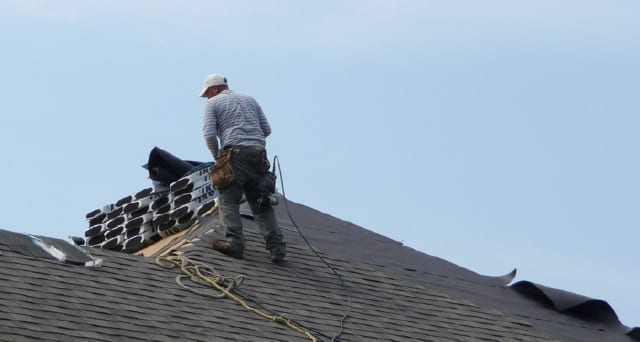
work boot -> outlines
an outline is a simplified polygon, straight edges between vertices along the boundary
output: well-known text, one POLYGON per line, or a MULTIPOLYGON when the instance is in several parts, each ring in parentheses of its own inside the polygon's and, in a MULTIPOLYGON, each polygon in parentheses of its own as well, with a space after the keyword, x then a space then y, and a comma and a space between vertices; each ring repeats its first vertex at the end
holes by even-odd
POLYGON ((284 244, 278 244, 270 250, 270 257, 272 262, 277 263, 284 259, 286 255, 286 248, 284 244))
POLYGON ((217 239, 213 241, 213 249, 218 251, 228 256, 230 256, 237 259, 243 259, 243 249, 237 248, 232 248, 230 243, 228 242, 229 241, 217 239))

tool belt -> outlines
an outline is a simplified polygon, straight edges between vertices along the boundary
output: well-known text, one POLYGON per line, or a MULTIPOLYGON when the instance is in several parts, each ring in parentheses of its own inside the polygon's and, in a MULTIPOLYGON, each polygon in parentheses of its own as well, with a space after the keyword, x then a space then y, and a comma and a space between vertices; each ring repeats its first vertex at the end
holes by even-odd
POLYGON ((261 156, 260 160, 256 166, 256 170, 257 170, 260 176, 257 183, 257 189, 262 192, 268 194, 275 193, 276 177, 274 171, 276 170, 270 171, 270 163, 267 157, 266 150, 261 151, 261 156))
POLYGON ((270 167, 270 163, 267 157, 267 152, 263 148, 260 152, 260 159, 256 166, 256 170, 260 173, 270 172, 269 171, 270 167))
POLYGON ((232 165, 231 160, 232 149, 225 149, 221 155, 217 158, 215 165, 209 174, 210 179, 212 184, 218 189, 223 189, 227 187, 235 180, 235 176, 232 165))

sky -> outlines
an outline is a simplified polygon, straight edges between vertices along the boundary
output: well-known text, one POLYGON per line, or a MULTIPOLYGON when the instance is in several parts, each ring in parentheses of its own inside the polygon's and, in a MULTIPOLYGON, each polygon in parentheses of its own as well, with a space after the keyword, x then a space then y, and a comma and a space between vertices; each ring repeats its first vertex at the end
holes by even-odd
POLYGON ((202 138, 203 100, 198 95, 205 77, 213 72, 227 75, 231 89, 256 97, 274 129, 267 142, 270 155, 279 155, 287 198, 405 243, 410 247, 486 275, 501 275, 518 268, 516 281, 525 280, 608 301, 626 326, 640 326, 640 248, 640 162, 638 157, 640 100, 640 2, 634 0, 416 1, 340 0, 311 1, 263 0, 161 0, 147 1, 99 0, 0 0, 0 158, 2 229, 61 238, 85 235, 85 214, 152 185, 143 166, 154 145, 187 160, 210 161, 212 157, 202 138))

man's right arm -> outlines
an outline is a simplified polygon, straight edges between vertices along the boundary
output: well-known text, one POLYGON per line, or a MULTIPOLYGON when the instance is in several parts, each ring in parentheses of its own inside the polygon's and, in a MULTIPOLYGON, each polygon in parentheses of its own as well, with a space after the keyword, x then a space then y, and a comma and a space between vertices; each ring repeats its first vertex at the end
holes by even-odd
POLYGON ((219 155, 219 146, 218 142, 216 138, 212 138, 214 139, 206 139, 206 143, 214 158, 215 160, 219 155))
POLYGON ((214 159, 218 157, 219 147, 217 135, 217 119, 214 105, 212 101, 208 101, 205 106, 203 133, 206 143, 214 158, 214 159))
POLYGON ((265 137, 268 137, 271 133, 271 129, 270 125, 259 104, 254 100, 256 108, 258 115, 259 123, 265 137))

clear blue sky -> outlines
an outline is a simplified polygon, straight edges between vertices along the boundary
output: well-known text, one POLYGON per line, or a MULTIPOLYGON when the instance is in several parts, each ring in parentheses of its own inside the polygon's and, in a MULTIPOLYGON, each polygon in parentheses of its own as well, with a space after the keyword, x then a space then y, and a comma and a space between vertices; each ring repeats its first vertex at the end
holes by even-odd
POLYGON ((638 156, 640 117, 640 2, 635 0, 435 1, 340 0, 330 1, 194 1, 0 0, 0 136, 2 229, 64 238, 85 233, 84 214, 151 185, 142 166, 155 145, 187 160, 212 160, 202 138, 203 100, 197 96, 204 78, 212 72, 227 74, 232 88, 258 98, 274 129, 267 147, 281 159, 287 195, 294 200, 386 235, 416 249, 488 275, 500 275, 518 267, 517 280, 527 280, 608 301, 626 325, 640 325, 640 248, 640 162, 638 156))

